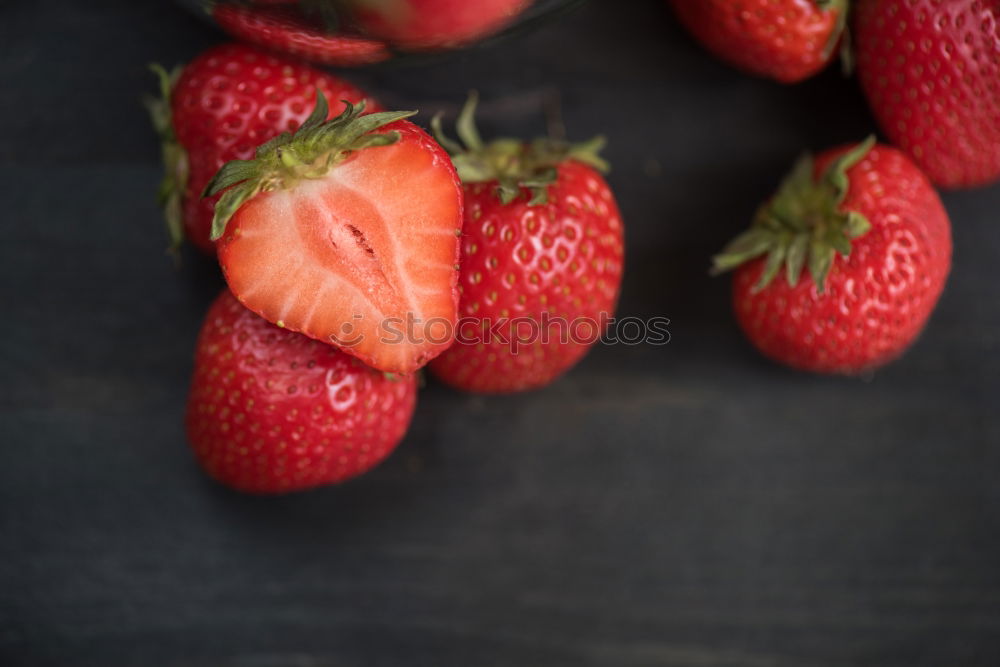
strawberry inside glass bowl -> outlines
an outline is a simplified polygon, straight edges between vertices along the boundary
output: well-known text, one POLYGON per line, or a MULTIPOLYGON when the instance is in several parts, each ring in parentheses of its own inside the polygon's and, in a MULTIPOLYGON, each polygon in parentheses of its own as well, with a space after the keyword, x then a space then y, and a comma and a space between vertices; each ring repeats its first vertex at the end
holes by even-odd
POLYGON ((211 20, 233 38, 320 64, 344 67, 371 65, 404 56, 414 58, 478 46, 523 33, 586 0, 218 0, 207 3, 203 0, 178 0, 182 5, 211 20))

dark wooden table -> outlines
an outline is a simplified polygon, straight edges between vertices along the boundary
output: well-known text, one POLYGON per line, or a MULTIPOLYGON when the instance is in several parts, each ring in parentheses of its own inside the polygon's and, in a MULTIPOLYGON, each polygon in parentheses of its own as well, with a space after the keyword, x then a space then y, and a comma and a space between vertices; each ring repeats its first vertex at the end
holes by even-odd
POLYGON ((153 195, 161 167, 138 97, 154 87, 146 62, 184 62, 222 36, 168 2, 52 1, 0 5, 0 269, 4 315, 0 331, 0 665, 359 666, 667 665, 684 667, 995 666, 1000 664, 1000 280, 1000 187, 945 196, 955 224, 955 271, 932 324, 908 357, 866 381, 805 376, 767 364, 744 343, 729 313, 727 280, 707 277, 708 256, 743 225, 800 151, 859 139, 873 128, 856 85, 833 71, 793 89, 747 78, 713 61, 685 37, 659 0, 599 1, 525 38, 431 63, 348 73, 393 106, 454 110, 473 86, 485 96, 483 126, 490 133, 537 134, 546 102, 559 98, 571 136, 605 133, 630 242, 621 314, 670 317, 670 345, 598 348, 572 375, 539 393, 493 400, 461 395, 431 382, 423 392, 412 431, 397 453, 373 474, 340 487, 274 500, 235 495, 205 480, 187 450, 181 423, 194 340, 203 311, 222 283, 212 262, 189 253, 179 272, 168 261, 153 195))

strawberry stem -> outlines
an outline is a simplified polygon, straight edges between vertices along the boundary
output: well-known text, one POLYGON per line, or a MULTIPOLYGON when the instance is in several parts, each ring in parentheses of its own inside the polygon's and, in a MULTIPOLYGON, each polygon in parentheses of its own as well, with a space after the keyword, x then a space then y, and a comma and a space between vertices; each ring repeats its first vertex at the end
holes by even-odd
POLYGON ((726 272, 754 259, 767 255, 763 271, 754 290, 759 291, 771 283, 784 266, 786 282, 791 286, 797 286, 803 270, 807 267, 819 293, 824 291, 826 278, 838 254, 847 257, 851 251, 851 241, 867 233, 871 226, 868 220, 858 212, 841 210, 850 186, 847 171, 862 160, 876 144, 875 136, 869 138, 843 153, 829 165, 819 179, 814 178, 814 162, 810 155, 803 156, 784 180, 775 196, 758 210, 751 228, 737 237, 713 258, 713 274, 726 272))
POLYGON ((606 173, 611 167, 599 154, 606 142, 604 138, 599 136, 585 142, 575 144, 550 138, 540 138, 528 143, 518 139, 502 138, 486 143, 482 140, 475 122, 475 114, 478 103, 478 94, 472 90, 456 121, 456 132, 460 141, 453 140, 444 133, 440 113, 433 118, 431 124, 434 136, 450 156, 463 183, 496 183, 496 193, 503 204, 509 204, 519 196, 523 187, 530 191, 529 206, 543 205, 548 201, 548 187, 557 181, 558 166, 568 158, 578 161, 606 173))

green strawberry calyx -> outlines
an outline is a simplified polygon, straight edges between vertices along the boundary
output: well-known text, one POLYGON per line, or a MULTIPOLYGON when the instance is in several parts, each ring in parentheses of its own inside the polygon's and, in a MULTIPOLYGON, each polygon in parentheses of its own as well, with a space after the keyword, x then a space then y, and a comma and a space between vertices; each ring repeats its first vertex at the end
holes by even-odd
POLYGON ((731 270, 758 257, 767 256, 764 270, 753 291, 762 290, 770 284, 784 267, 787 284, 793 287, 798 284, 803 270, 807 268, 819 293, 823 293, 826 279, 838 254, 847 257, 851 251, 851 241, 862 236, 870 230, 871 224, 861 213, 841 209, 850 185, 846 172, 863 159, 876 144, 875 136, 870 136, 832 162, 820 177, 816 178, 813 158, 809 154, 800 158, 773 198, 759 209, 750 229, 738 236, 713 258, 713 274, 731 270))
MULTIPOLYGON (((813 0, 821 11, 837 11, 836 23, 824 47, 823 53, 824 57, 830 57, 833 53, 837 46, 841 41, 842 36, 846 38, 847 34, 847 21, 849 13, 849 0, 813 0)), ((845 39, 845 47, 849 42, 845 39)))
POLYGON ((548 187, 556 182, 558 177, 558 166, 567 160, 575 160, 606 173, 610 165, 598 154, 607 142, 600 135, 587 141, 575 144, 550 138, 540 138, 528 143, 518 139, 502 138, 485 144, 475 124, 475 113, 479 96, 472 92, 457 119, 456 130, 460 142, 447 137, 443 131, 440 113, 431 122, 433 135, 449 154, 463 183, 496 183, 496 193, 504 205, 511 203, 521 194, 521 187, 530 190, 529 206, 544 205, 548 200, 548 187))
POLYGON ((144 102, 155 130, 160 139, 164 174, 158 190, 158 201, 163 210, 170 242, 170 252, 176 254, 184 238, 182 206, 183 195, 187 184, 189 170, 187 153, 177 140, 173 127, 171 105, 171 93, 182 68, 178 67, 169 72, 159 64, 150 64, 150 68, 159 80, 160 97, 147 96, 144 102))
POLYGON ((327 173, 356 152, 372 147, 393 145, 402 138, 398 131, 375 133, 379 128, 414 115, 417 111, 395 111, 364 114, 365 102, 354 104, 344 100, 345 109, 338 117, 326 121, 329 111, 327 100, 321 91, 317 90, 317 101, 313 112, 294 133, 284 132, 259 146, 252 160, 233 160, 222 166, 206 187, 202 196, 208 197, 223 193, 216 204, 210 238, 215 241, 220 238, 233 214, 247 201, 262 192, 292 188, 299 180, 323 178, 327 173))

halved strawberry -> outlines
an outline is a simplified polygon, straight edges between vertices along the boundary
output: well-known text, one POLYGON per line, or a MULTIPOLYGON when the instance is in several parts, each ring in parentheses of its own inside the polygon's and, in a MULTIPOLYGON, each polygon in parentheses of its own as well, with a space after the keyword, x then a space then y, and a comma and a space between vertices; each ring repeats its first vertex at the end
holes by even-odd
POLYGON ((337 346, 379 370, 406 374, 421 367, 451 344, 457 315, 459 237, 462 220, 462 191, 448 155, 428 134, 404 119, 415 112, 382 112, 363 116, 364 104, 351 105, 333 121, 324 122, 328 105, 320 92, 315 112, 294 135, 286 133, 260 147, 253 161, 232 161, 222 168, 205 193, 209 195, 225 190, 216 208, 212 237, 218 239, 218 255, 228 284, 242 303, 271 322, 337 346))

